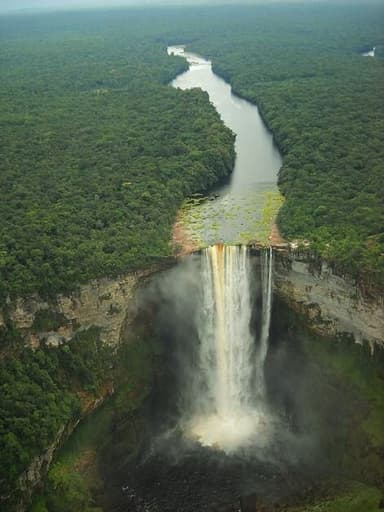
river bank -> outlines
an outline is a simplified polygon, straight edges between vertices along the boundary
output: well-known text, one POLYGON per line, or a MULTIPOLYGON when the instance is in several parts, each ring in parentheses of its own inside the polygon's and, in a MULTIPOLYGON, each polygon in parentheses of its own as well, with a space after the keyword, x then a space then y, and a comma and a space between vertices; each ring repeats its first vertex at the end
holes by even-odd
MULTIPOLYGON (((236 159, 233 172, 228 179, 214 187, 210 194, 197 195, 187 200, 179 213, 174 233, 176 243, 186 244, 182 252, 187 252, 191 249, 220 242, 227 243, 245 243, 256 240, 268 244, 275 218, 283 200, 277 189, 277 174, 282 162, 281 157, 271 134, 265 126, 256 106, 233 94, 230 85, 212 71, 212 63, 202 56, 186 51, 184 46, 168 47, 168 53, 186 59, 189 65, 189 70, 179 76, 171 82, 171 86, 185 90, 198 87, 207 92, 210 100, 217 110, 226 126, 232 130, 236 137, 235 142, 236 159)), ((276 228, 273 235, 276 239, 276 228)))

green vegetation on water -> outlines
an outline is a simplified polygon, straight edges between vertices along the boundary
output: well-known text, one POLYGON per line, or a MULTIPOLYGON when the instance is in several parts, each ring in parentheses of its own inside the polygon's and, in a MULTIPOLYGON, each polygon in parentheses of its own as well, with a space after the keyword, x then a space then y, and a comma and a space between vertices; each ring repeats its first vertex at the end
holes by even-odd
POLYGON ((384 284, 383 196, 383 102, 384 70, 382 58, 363 58, 360 53, 369 46, 384 47, 382 24, 384 16, 382 6, 275 6, 174 9, 145 11, 139 9, 24 16, 4 16, 0 18, 2 52, 1 115, 2 152, 0 186, 2 190, 0 240, 0 299, 37 291, 45 295, 71 290, 79 283, 101 275, 114 275, 168 257, 171 226, 184 199, 197 191, 204 191, 230 172, 233 162, 233 139, 202 91, 175 91, 166 84, 187 66, 185 59, 166 56, 166 44, 194 41, 189 47, 213 59, 214 70, 231 82, 235 91, 258 105, 285 158, 278 184, 286 199, 278 217, 284 237, 307 240, 339 269, 363 279, 367 285, 384 284))
MULTIPOLYGON (((283 155, 283 165, 279 177, 279 187, 286 199, 278 217, 282 234, 289 239, 307 240, 340 271, 353 275, 369 286, 384 286, 384 184, 383 173, 384 151, 384 104, 382 94, 384 87, 384 62, 382 58, 384 46, 384 10, 382 5, 300 5, 293 6, 262 6, 239 9, 234 7, 223 8, 218 12, 207 11, 199 33, 190 48, 212 58, 214 71, 230 82, 235 92, 257 104, 283 155), (377 46, 376 58, 363 57, 360 53, 373 46, 377 46)), ((195 21, 190 17, 190 26, 195 21)))
POLYGON ((233 191, 230 195, 214 198, 210 196, 187 199, 183 204, 179 216, 188 239, 194 242, 198 247, 202 247, 220 242, 236 244, 247 244, 252 241, 256 240, 263 243, 268 244, 272 226, 275 221, 278 211, 283 202, 283 198, 274 185, 262 183, 237 194, 233 191))
MULTIPOLYGON (((0 303, 37 291, 45 297, 72 290, 92 278, 134 270, 169 256, 171 227, 182 201, 197 191, 204 192, 229 173, 233 165, 233 135, 223 125, 204 92, 174 90, 166 84, 187 66, 184 59, 166 56, 166 44, 191 43, 191 48, 213 58, 215 71, 230 81, 236 92, 257 103, 285 158, 278 185, 285 198, 278 219, 285 237, 306 239, 336 267, 373 286, 384 284, 383 91, 383 10, 381 6, 311 6, 301 5, 188 9, 146 10, 122 10, 0 17, 1 67, 0 142, 1 146, 0 303), (359 53, 376 44, 378 58, 364 58, 359 53)), ((17 477, 55 438, 61 426, 79 418, 85 396, 97 398, 112 366, 110 352, 99 343, 96 330, 85 331, 68 345, 55 348, 25 349, 18 334, 11 325, 0 330, 1 349, 7 348, 0 362, 0 485, 3 496, 13 491, 17 477)), ((348 379, 365 407, 357 409, 353 432, 351 428, 349 458, 343 462, 355 470, 354 478, 372 482, 382 471, 384 405, 381 369, 356 347, 348 347, 351 356, 319 353, 329 371, 348 379)), ((77 457, 69 444, 50 472, 45 497, 36 501, 34 511, 85 510, 92 505, 85 476, 67 470, 77 457)), ((133 365, 118 377, 123 381, 113 406, 116 413, 131 416, 150 389, 151 355, 138 343, 138 353, 128 351, 126 357, 133 365)), ((376 490, 356 487, 345 495, 313 506, 312 511, 375 510, 376 490)), ((60 316, 41 312, 34 321, 33 332, 56 329, 64 322, 60 316)), ((278 201, 272 198, 261 219, 253 219, 252 231, 265 228, 278 201)), ((99 438, 96 433, 73 450, 92 450, 99 438)), ((231 206, 224 214, 224 222, 241 213, 231 206)), ((216 235, 223 219, 212 217, 211 230, 216 235)), ((245 231, 239 235, 247 242, 251 232, 245 231)), ((107 417, 100 432, 109 425, 107 417)))

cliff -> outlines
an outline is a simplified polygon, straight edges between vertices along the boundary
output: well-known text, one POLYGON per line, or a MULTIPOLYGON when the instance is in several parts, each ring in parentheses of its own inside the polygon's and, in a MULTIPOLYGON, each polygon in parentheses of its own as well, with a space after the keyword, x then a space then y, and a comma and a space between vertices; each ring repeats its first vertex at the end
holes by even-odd
MULTIPOLYGON (((59 295, 52 302, 44 301, 36 295, 19 299, 13 304, 8 304, 6 309, 0 316, 0 327, 6 320, 13 323, 22 333, 26 346, 38 347, 42 342, 51 346, 57 346, 70 340, 80 331, 93 327, 98 327, 100 339, 111 347, 115 347, 126 338, 127 329, 136 316, 136 291, 143 281, 152 274, 160 271, 176 261, 172 260, 161 266, 120 276, 114 279, 107 278, 95 280, 80 287, 78 291, 69 296, 59 295)), ((346 335, 352 336, 357 343, 368 342, 373 350, 375 346, 384 346, 384 296, 370 297, 363 295, 356 283, 348 277, 336 275, 326 262, 313 259, 310 254, 300 253, 290 250, 287 246, 275 247, 274 272, 274 292, 292 309, 302 314, 310 328, 320 334, 333 336, 346 335)), ((33 490, 39 485, 49 468, 57 448, 75 427, 79 420, 75 420, 70 425, 62 425, 58 431, 54 441, 41 455, 35 458, 19 479, 19 489, 22 495, 17 510, 24 510, 33 490)), ((102 402, 103 396, 90 406, 91 411, 102 402)), ((255 256, 259 257, 261 248, 252 246, 255 256)))
POLYGON ((364 295, 358 285, 352 278, 335 274, 325 261, 315 261, 310 254, 300 253, 284 249, 275 251, 274 283, 275 291, 284 301, 291 308, 303 315, 307 319, 309 327, 320 334, 335 336, 342 334, 352 336, 357 343, 369 342, 372 352, 376 346, 384 346, 384 298, 382 294, 372 298, 364 295))
POLYGON ((57 346, 72 339, 77 332, 92 327, 100 328, 100 340, 109 345, 116 347, 121 340, 125 328, 133 319, 136 313, 134 297, 138 284, 153 273, 160 270, 164 266, 158 266, 113 278, 96 279, 87 284, 80 286, 78 290, 70 295, 59 295, 52 301, 43 300, 37 295, 17 299, 14 303, 8 304, 4 311, 0 313, 0 327, 4 326, 6 319, 21 332, 26 345, 36 349, 43 340, 47 346, 57 346))
MULTIPOLYGON (((384 296, 368 297, 362 293, 356 282, 352 278, 335 274, 325 261, 315 261, 309 253, 302 253, 288 249, 285 243, 275 248, 274 281, 275 291, 288 306, 306 317, 311 328, 320 334, 332 335, 345 334, 352 336, 359 343, 366 341, 373 347, 377 345, 384 346, 384 296)), ((94 280, 80 287, 78 291, 68 296, 58 295, 52 302, 44 301, 36 295, 18 300, 7 306, 6 312, 0 313, 0 327, 4 324, 7 317, 21 332, 26 344, 37 348, 42 340, 50 346, 57 346, 72 339, 77 332, 92 327, 100 328, 100 339, 108 345, 117 346, 124 336, 125 330, 136 316, 135 292, 140 283, 152 274, 161 270, 176 262, 170 261, 163 265, 120 276, 114 279, 106 278, 94 280)), ((258 253, 261 248, 253 245, 253 250, 258 253)))
MULTIPOLYGON (((172 259, 163 264, 140 271, 120 276, 114 279, 105 278, 94 280, 87 284, 80 286, 77 291, 68 296, 59 295, 52 301, 43 300, 37 295, 17 299, 15 302, 8 304, 0 314, 0 327, 11 324, 21 333, 24 346, 36 349, 42 344, 53 347, 69 342, 81 331, 96 327, 100 341, 114 349, 127 338, 129 326, 136 316, 136 290, 150 275, 172 263, 172 259)), ((49 469, 57 450, 76 427, 80 420, 99 406, 107 396, 113 393, 113 381, 104 383, 94 396, 75 385, 74 391, 81 401, 81 411, 79 415, 60 425, 53 439, 42 453, 32 459, 15 484, 12 493, 1 493, 0 502, 8 510, 23 512, 29 504, 34 491, 38 489, 49 469)), ((13 347, 1 347, 4 357, 13 357, 13 347)))

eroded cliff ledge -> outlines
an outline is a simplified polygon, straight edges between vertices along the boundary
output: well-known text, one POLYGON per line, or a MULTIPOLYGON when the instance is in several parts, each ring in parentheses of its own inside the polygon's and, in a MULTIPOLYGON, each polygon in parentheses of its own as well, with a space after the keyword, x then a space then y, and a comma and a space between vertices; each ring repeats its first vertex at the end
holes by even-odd
MULTIPOLYGON (((364 295, 355 281, 350 277, 337 275, 326 262, 315 258, 309 253, 289 249, 287 244, 280 244, 274 250, 274 290, 287 305, 307 318, 309 326, 319 334, 330 335, 346 334, 352 336, 359 343, 366 341, 373 347, 377 345, 384 346, 384 298, 382 294, 371 296, 364 295)), ((42 300, 36 295, 18 300, 7 306, 6 312, 0 313, 0 328, 8 320, 22 332, 26 345, 38 347, 41 341, 50 346, 55 346, 68 341, 80 330, 96 327, 100 328, 100 340, 109 345, 116 346, 122 340, 126 328, 134 318, 136 314, 135 294, 140 283, 152 274, 163 270, 171 265, 176 264, 176 260, 169 260, 166 264, 113 278, 98 279, 80 287, 78 291, 69 296, 59 295, 51 302, 42 300), (41 329, 40 316, 46 314, 55 315, 55 328, 41 329)), ((262 247, 253 245, 251 250, 258 253, 262 247)))
MULTIPOLYGON (((96 328, 95 334, 102 343, 111 347, 111 354, 122 343, 128 340, 131 323, 135 318, 137 312, 136 295, 137 288, 142 285, 149 276, 166 268, 175 262, 172 258, 155 266, 113 278, 97 279, 79 287, 77 291, 67 296, 59 295, 51 300, 44 300, 36 294, 28 297, 19 298, 13 302, 9 301, 0 313, 0 328, 13 333, 16 327, 18 334, 14 340, 10 339, 9 344, 0 347, 0 357, 11 358, 22 349, 20 342, 24 347, 36 349, 42 346, 55 348, 72 340, 80 339, 79 334, 83 331, 96 328)), ((75 428, 81 419, 98 407, 108 395, 114 394, 114 383, 110 373, 95 392, 88 392, 76 386, 70 391, 80 399, 81 410, 77 415, 60 424, 55 436, 40 454, 36 455, 14 483, 12 490, 8 488, 0 489, 0 509, 4 505, 6 509, 21 512, 27 509, 34 491, 40 486, 51 465, 57 450, 75 428)))
POLYGON ((320 334, 334 336, 346 334, 353 337, 355 341, 359 343, 368 342, 373 350, 375 346, 384 347, 384 295, 368 296, 363 294, 357 283, 350 277, 337 275, 326 262, 314 258, 311 254, 283 249, 275 251, 274 281, 275 291, 289 307, 303 315, 306 319, 309 327, 320 334))
POLYGON ((0 314, 0 328, 9 322, 20 331, 27 346, 37 348, 43 340, 47 346, 58 346, 71 340, 78 331, 94 327, 99 328, 99 335, 101 340, 108 345, 115 346, 121 341, 125 328, 136 315, 134 296, 138 285, 150 275, 163 269, 172 262, 165 264, 112 278, 96 279, 87 284, 80 286, 78 290, 70 295, 59 295, 52 301, 43 300, 37 295, 21 298, 7 305, 0 314))
MULTIPOLYGON (((69 341, 80 331, 93 327, 98 327, 100 339, 105 343, 113 347, 125 340, 130 324, 136 316, 136 291, 149 276, 177 263, 174 258, 161 265, 115 278, 98 279, 80 287, 78 291, 68 296, 60 295, 51 301, 44 301, 36 295, 26 298, 21 298, 7 306, 0 315, 0 326, 10 322, 22 333, 25 346, 37 347, 42 343, 53 347, 69 341)), ((302 314, 308 326, 319 334, 330 336, 346 335, 353 336, 356 342, 368 342, 373 350, 376 346, 384 346, 384 299, 382 295, 371 297, 364 295, 354 281, 346 276, 336 275, 326 262, 316 259, 309 253, 293 251, 285 243, 274 248, 274 292, 292 309, 302 314)), ((17 510, 22 512, 29 500, 32 492, 39 484, 49 468, 56 450, 68 433, 68 425, 63 425, 55 440, 42 455, 35 459, 20 477, 19 488, 23 496, 18 505, 17 510)), ((263 247, 252 245, 251 251, 258 257, 263 247)), ((95 408, 103 400, 99 398, 94 403, 95 408)))

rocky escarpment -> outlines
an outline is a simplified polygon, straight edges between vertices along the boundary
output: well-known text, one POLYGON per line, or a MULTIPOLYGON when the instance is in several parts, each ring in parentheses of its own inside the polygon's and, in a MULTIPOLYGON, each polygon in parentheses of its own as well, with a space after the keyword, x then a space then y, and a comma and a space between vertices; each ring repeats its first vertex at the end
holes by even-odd
POLYGON ((97 279, 79 287, 78 291, 68 295, 59 295, 53 300, 49 301, 43 300, 37 295, 18 299, 14 302, 7 305, 0 314, 0 328, 8 321, 20 331, 27 346, 37 348, 43 340, 47 346, 57 346, 72 339, 77 332, 92 327, 99 328, 100 338, 104 343, 114 346, 118 344, 122 337, 124 329, 135 318, 136 310, 134 298, 136 289, 140 282, 163 267, 159 266, 140 271, 131 273, 112 279, 107 278, 97 279))
MULTIPOLYGON (((105 278, 96 280, 80 287, 78 291, 68 296, 60 295, 51 301, 44 301, 36 295, 26 298, 21 298, 6 307, 0 317, 0 325, 10 322, 22 333, 25 345, 37 348, 41 343, 56 346, 71 340, 79 331, 94 327, 98 327, 100 339, 109 346, 116 346, 124 339, 130 324, 136 316, 136 302, 135 298, 137 289, 148 276, 176 262, 170 261, 162 266, 120 276, 114 279, 105 278)), ((347 277, 336 275, 326 263, 316 260, 309 254, 295 252, 286 246, 274 249, 274 281, 275 291, 289 307, 302 314, 307 320, 307 325, 320 334, 328 335, 349 334, 358 342, 367 341, 373 347, 379 345, 384 346, 384 303, 383 296, 369 298, 362 293, 356 283, 347 277)), ((57 448, 75 424, 61 426, 54 441, 42 454, 35 458, 26 470, 20 477, 19 488, 23 495, 19 503, 19 511, 25 510, 25 503, 48 470, 57 448)), ((256 246, 252 248, 258 256, 261 248, 256 246)), ((97 407, 101 401, 96 400, 92 407, 97 407)))
MULTIPOLYGON (((68 296, 59 295, 52 300, 43 300, 37 295, 21 298, 7 304, 0 314, 0 328, 12 326, 20 333, 23 345, 35 349, 42 345, 52 347, 57 347, 74 339, 76 335, 91 328, 96 328, 99 340, 113 348, 128 338, 130 325, 135 318, 137 312, 136 295, 137 288, 151 275, 172 263, 172 259, 160 265, 112 279, 107 278, 97 279, 79 287, 77 291, 68 296)), ((80 389, 76 390, 82 405, 80 415, 59 426, 54 438, 42 453, 33 458, 15 483, 12 495, 0 495, 0 502, 8 506, 7 510, 25 511, 35 490, 39 487, 50 467, 58 448, 76 427, 80 420, 99 406, 107 396, 113 393, 113 382, 106 382, 94 397, 80 389)), ((13 357, 13 346, 0 347, 0 356, 13 357)))
POLYGON ((338 276, 325 261, 314 260, 310 254, 286 250, 275 251, 274 283, 276 292, 286 303, 289 307, 302 314, 307 318, 309 327, 320 334, 333 336, 343 334, 351 336, 359 343, 368 342, 373 350, 375 346, 384 346, 384 298, 382 294, 372 297, 365 296, 356 282, 347 276, 338 276))

